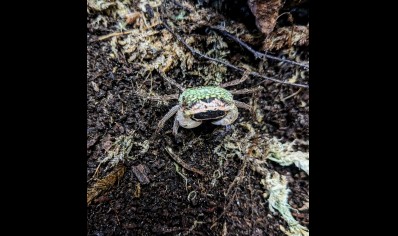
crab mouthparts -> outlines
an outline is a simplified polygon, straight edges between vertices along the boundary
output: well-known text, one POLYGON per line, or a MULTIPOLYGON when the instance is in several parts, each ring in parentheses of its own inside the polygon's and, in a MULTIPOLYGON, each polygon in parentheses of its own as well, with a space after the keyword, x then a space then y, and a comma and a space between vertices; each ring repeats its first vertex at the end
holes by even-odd
POLYGON ((225 111, 217 110, 208 110, 208 111, 197 113, 192 116, 192 119, 199 121, 206 120, 214 119, 218 119, 223 117, 227 114, 226 113, 225 111))

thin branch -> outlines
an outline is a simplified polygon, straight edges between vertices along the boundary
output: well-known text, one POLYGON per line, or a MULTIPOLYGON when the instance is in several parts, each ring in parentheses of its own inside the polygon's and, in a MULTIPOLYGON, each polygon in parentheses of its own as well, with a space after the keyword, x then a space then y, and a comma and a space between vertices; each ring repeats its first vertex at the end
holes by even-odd
POLYGON ((296 65, 309 69, 309 65, 296 62, 291 60, 283 59, 273 56, 263 53, 261 53, 257 51, 252 48, 247 44, 235 36, 231 34, 225 30, 219 27, 211 27, 209 28, 215 30, 228 37, 232 39, 236 42, 240 44, 241 46, 245 48, 253 54, 256 58, 260 58, 262 59, 267 58, 275 60, 292 64, 296 65))
MULTIPOLYGON (((210 57, 199 52, 195 49, 188 45, 182 38, 182 37, 177 34, 168 26, 163 17, 161 13, 160 19, 163 23, 164 27, 186 47, 190 50, 192 54, 200 57, 201 58, 205 58, 205 59, 217 62, 226 66, 234 69, 240 72, 244 72, 248 70, 246 70, 242 68, 240 68, 222 60, 215 58, 210 57)), ((285 84, 300 87, 306 88, 310 87, 307 85, 299 84, 286 82, 268 77, 255 72, 250 72, 249 75, 253 75, 257 77, 264 78, 264 79, 283 84, 285 84)))
POLYGON ((204 172, 195 168, 190 166, 186 163, 179 157, 174 153, 170 147, 166 147, 165 149, 172 159, 179 164, 184 168, 197 174, 203 176, 204 174, 204 172))

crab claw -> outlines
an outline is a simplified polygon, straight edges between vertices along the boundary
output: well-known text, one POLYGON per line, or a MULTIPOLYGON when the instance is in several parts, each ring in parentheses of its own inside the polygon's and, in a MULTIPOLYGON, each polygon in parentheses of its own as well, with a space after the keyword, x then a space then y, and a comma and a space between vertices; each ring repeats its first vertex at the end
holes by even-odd
POLYGON ((239 111, 238 113, 238 108, 235 106, 231 109, 225 117, 219 120, 211 122, 213 123, 211 124, 218 125, 224 125, 222 126, 228 125, 234 122, 238 117, 239 111))
POLYGON ((177 113, 176 118, 179 123, 179 125, 183 127, 184 128, 189 129, 197 127, 203 122, 200 121, 196 121, 190 118, 191 117, 186 117, 184 116, 182 111, 180 109, 177 113))

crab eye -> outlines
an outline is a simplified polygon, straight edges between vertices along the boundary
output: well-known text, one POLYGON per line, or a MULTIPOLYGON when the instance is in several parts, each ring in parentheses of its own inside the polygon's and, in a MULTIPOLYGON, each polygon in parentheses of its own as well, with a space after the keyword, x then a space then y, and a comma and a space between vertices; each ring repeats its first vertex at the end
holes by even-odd
POLYGON ((223 117, 227 114, 225 113, 227 112, 218 110, 214 111, 210 111, 212 110, 204 112, 194 114, 192 117, 192 119, 197 120, 201 120, 218 119, 223 117))

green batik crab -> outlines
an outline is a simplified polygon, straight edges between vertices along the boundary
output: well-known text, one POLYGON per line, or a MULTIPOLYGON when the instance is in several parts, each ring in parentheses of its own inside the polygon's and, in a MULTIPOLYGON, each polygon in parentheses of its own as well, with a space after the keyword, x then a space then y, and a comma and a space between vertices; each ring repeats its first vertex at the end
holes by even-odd
POLYGON ((179 84, 161 72, 160 73, 165 80, 177 87, 183 92, 180 95, 176 94, 171 95, 154 97, 152 96, 143 96, 150 99, 157 100, 163 100, 178 99, 178 104, 172 107, 166 115, 162 118, 158 124, 156 132, 158 133, 164 126, 166 121, 176 114, 173 127, 173 133, 176 137, 179 126, 188 129, 198 127, 204 121, 209 120, 212 124, 225 126, 234 122, 238 117, 238 107, 252 111, 252 107, 247 104, 234 100, 233 95, 252 93, 261 90, 261 86, 255 88, 229 91, 224 88, 227 87, 239 84, 246 80, 249 74, 245 73, 241 79, 234 80, 230 82, 222 84, 218 86, 203 86, 185 89, 179 84))

